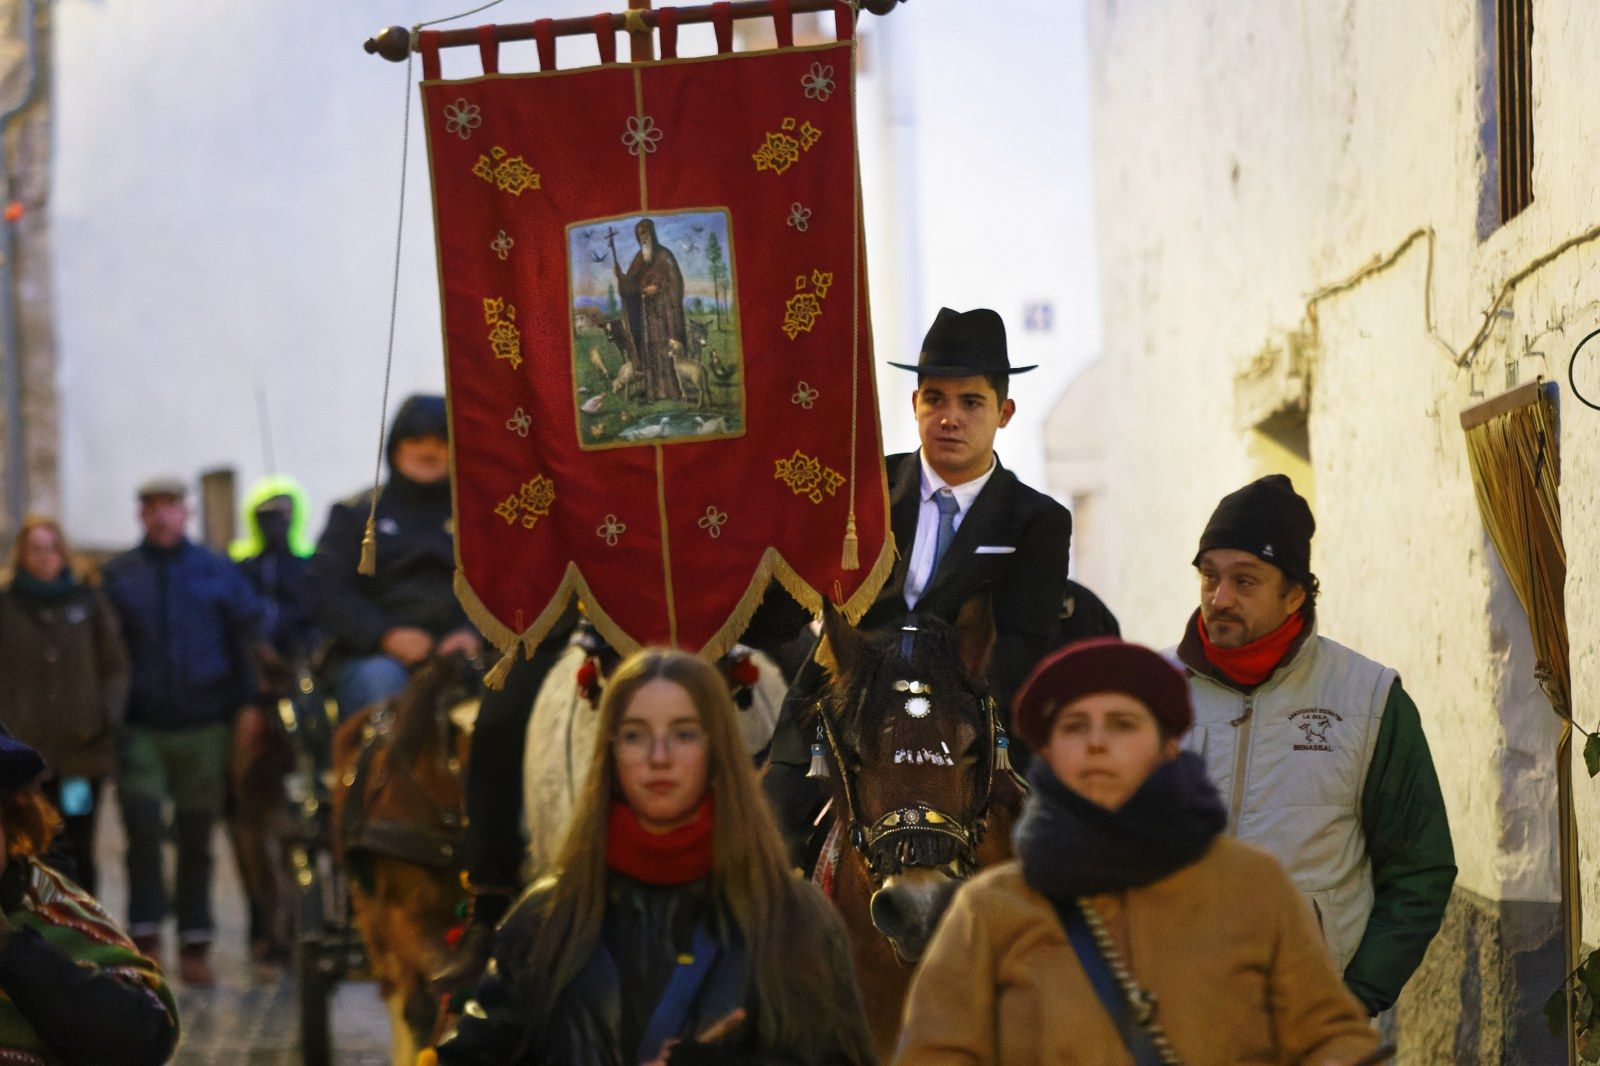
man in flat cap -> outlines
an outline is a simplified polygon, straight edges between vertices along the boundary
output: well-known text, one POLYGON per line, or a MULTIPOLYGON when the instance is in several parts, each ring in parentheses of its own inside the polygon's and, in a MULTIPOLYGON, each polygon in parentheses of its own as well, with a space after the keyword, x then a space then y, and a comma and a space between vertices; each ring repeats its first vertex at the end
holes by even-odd
POLYGON ((117 787, 127 840, 129 896, 128 932, 144 954, 159 959, 161 925, 169 908, 163 874, 164 805, 171 802, 177 857, 174 903, 180 947, 179 975, 186 984, 205 986, 214 980, 206 957, 214 929, 211 906, 212 830, 223 805, 232 720, 258 696, 258 685, 252 655, 260 612, 259 599, 230 560, 187 539, 187 486, 175 477, 151 479, 138 489, 139 517, 145 533, 140 545, 112 559, 104 569, 104 588, 119 616, 129 655, 131 681, 117 787))
MULTIPOLYGON (((979 594, 988 594, 998 630, 987 682, 1002 709, 1036 663, 1055 646, 1066 591, 1071 517, 1064 506, 1026 485, 999 463, 994 447, 995 434, 1012 420, 1016 403, 1009 395, 1009 377, 1035 368, 1010 366, 1003 322, 994 310, 956 311, 942 307, 925 338, 917 364, 889 364, 918 374, 911 400, 922 448, 886 458, 892 529, 899 555, 894 571, 858 625, 872 631, 897 630, 924 617, 954 623, 963 604, 979 594)), ((797 677, 775 732, 764 784, 795 857, 804 857, 803 842, 821 798, 814 782, 805 779, 811 737, 803 736, 795 719, 824 678, 814 662, 797 677)))
POLYGON ((1392 1006, 1439 928, 1456 872, 1447 816, 1419 713, 1394 671, 1317 633, 1314 606, 1319 583, 1309 567, 1314 517, 1287 477, 1275 473, 1224 497, 1204 530, 1194 562, 1200 577, 1200 604, 1178 645, 1167 653, 1189 676, 1196 718, 1185 744, 1200 754, 1229 807, 1229 832, 1274 854, 1314 908, 1323 936, 1347 985, 1374 1015, 1392 1006))

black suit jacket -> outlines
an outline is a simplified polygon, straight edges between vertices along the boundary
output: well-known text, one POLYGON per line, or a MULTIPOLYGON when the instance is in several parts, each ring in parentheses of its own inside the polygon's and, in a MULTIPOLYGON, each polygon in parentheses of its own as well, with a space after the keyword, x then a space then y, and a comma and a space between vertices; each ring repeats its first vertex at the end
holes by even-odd
POLYGON ((1051 498, 1027 486, 997 461, 994 471, 962 520, 945 554, 913 609, 906 606, 904 591, 920 508, 921 464, 918 452, 890 456, 885 460, 890 487, 891 525, 900 554, 891 577, 859 624, 873 630, 897 627, 910 611, 954 623, 964 603, 987 588, 997 625, 997 640, 989 672, 990 688, 1004 707, 1036 663, 1055 646, 1066 589, 1071 526, 1070 512, 1051 498), (1015 549, 1010 552, 976 552, 979 547, 1015 549))
MULTIPOLYGON (((953 624, 965 602, 987 588, 995 618, 997 638, 988 674, 989 685, 1008 721, 1010 699, 1037 662, 1056 647, 1061 610, 1066 595, 1071 516, 1067 508, 1023 483, 1000 462, 966 514, 913 610, 921 617, 937 617, 953 624), (1009 552, 976 552, 979 547, 1015 549, 1009 552)), ((921 464, 918 452, 891 455, 885 459, 890 491, 891 523, 899 555, 890 577, 858 625, 876 631, 898 628, 913 609, 905 603, 904 590, 920 512, 921 464)), ((791 690, 771 750, 772 760, 804 766, 810 745, 791 720, 808 693, 822 678, 809 676, 819 668, 809 663, 791 690)))

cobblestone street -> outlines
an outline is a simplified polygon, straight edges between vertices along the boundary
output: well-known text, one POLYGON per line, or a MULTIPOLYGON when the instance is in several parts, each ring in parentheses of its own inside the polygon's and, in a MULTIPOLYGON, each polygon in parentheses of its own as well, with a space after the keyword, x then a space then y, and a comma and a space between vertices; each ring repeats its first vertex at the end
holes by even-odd
MULTIPOLYGON (((219 830, 215 842, 216 873, 215 902, 218 935, 211 954, 218 982, 212 989, 189 989, 176 979, 172 928, 164 930, 166 955, 161 961, 168 971, 180 1010, 181 1042, 173 1062, 184 1066, 300 1063, 296 990, 287 967, 258 967, 249 960, 245 945, 247 916, 244 897, 226 838, 219 830)), ((389 1062, 389 1024, 373 981, 341 983, 331 1008, 336 1063, 342 1066, 382 1066, 389 1062)), ((119 923, 126 919, 126 885, 122 831, 114 798, 110 796, 98 825, 98 853, 102 873, 101 900, 119 923)))

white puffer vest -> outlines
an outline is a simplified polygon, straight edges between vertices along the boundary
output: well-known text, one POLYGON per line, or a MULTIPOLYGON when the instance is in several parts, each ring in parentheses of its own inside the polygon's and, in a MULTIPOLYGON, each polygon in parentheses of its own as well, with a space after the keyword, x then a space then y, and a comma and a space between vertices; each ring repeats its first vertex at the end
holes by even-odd
POLYGON ((1374 893, 1361 816, 1361 797, 1386 702, 1397 673, 1327 638, 1317 636, 1313 630, 1289 662, 1249 695, 1188 669, 1171 648, 1164 654, 1189 676, 1196 724, 1182 744, 1200 755, 1229 809, 1229 833, 1274 855, 1313 907, 1331 953, 1341 974, 1355 953, 1370 917, 1374 893))

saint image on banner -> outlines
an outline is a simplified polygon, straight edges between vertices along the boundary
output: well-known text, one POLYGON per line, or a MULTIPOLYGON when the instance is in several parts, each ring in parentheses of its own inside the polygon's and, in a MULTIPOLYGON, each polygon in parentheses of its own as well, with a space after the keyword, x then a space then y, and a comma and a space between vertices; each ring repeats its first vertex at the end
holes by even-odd
POLYGON ((732 234, 727 211, 717 208, 662 212, 580 222, 568 227, 575 400, 580 447, 590 449, 743 436, 745 428, 743 350, 734 285, 732 234))
POLYGON ((687 351, 682 273, 671 250, 659 244, 653 219, 643 218, 633 227, 639 247, 625 273, 618 267, 613 243, 613 266, 623 310, 646 396, 652 400, 679 399, 685 394, 674 370, 674 356, 668 345, 675 343, 677 352, 687 351))

